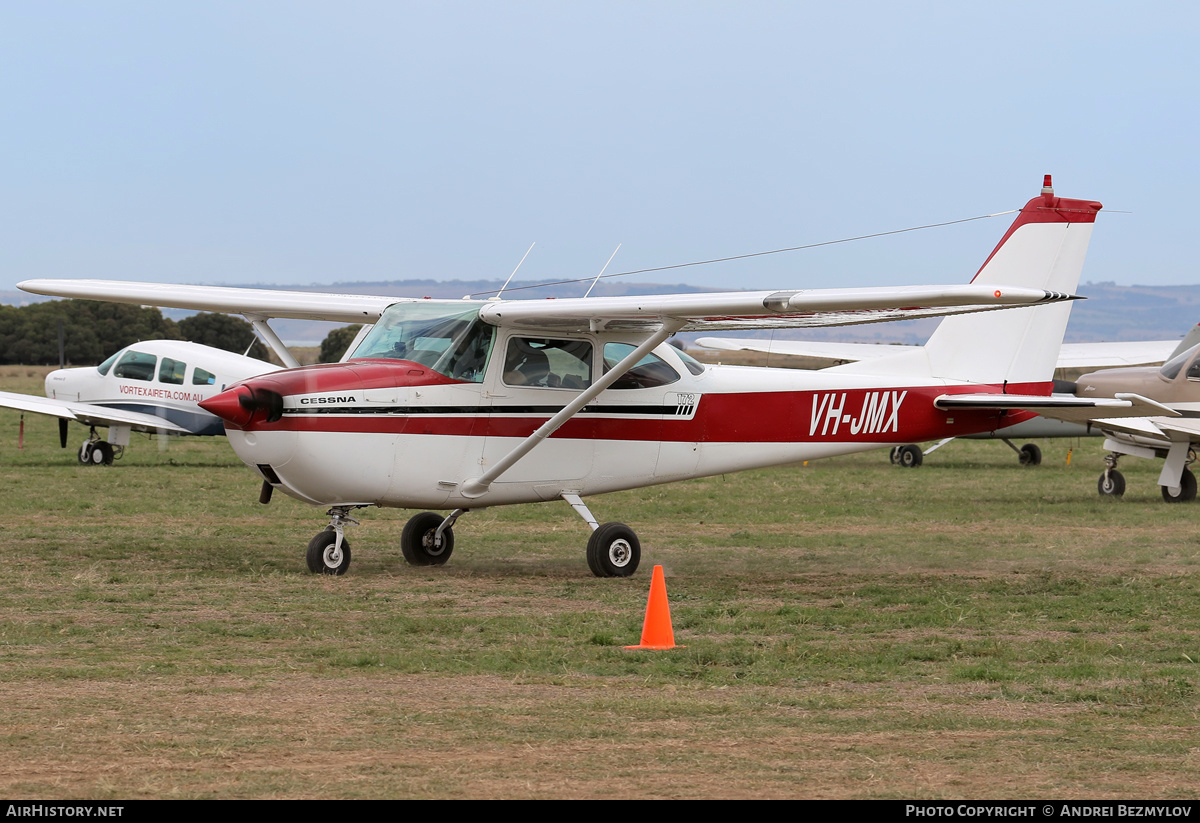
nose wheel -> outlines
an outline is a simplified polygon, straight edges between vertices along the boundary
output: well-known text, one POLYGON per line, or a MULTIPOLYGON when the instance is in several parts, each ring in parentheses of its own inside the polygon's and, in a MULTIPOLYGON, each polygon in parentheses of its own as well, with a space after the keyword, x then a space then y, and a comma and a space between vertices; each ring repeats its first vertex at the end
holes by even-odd
POLYGON ((311 540, 307 546, 306 555, 307 565, 311 573, 339 576, 345 574, 349 567, 351 560, 350 546, 344 535, 344 529, 347 524, 358 524, 358 521, 349 517, 349 510, 360 506, 341 506, 332 508, 327 512, 331 519, 330 525, 311 540))
POLYGON ((317 534, 308 545, 306 555, 307 564, 310 571, 315 574, 323 574, 339 576, 345 574, 350 565, 351 555, 349 542, 332 527, 327 527, 327 529, 317 534))

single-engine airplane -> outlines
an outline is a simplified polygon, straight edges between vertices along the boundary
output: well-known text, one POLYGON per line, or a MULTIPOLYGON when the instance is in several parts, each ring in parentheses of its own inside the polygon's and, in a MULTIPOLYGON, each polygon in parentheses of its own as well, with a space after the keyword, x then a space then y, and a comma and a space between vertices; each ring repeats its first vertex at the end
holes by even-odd
POLYGON ((268 318, 291 317, 369 323, 342 363, 284 370, 245 380, 200 405, 225 420, 228 438, 236 453, 263 478, 263 502, 274 488, 329 510, 330 525, 307 545, 307 564, 314 573, 344 574, 351 560, 344 529, 353 510, 370 506, 440 509, 414 515, 403 528, 400 550, 411 565, 443 565, 454 550, 454 525, 467 512, 491 506, 564 500, 591 526, 587 562, 596 577, 629 576, 639 565, 641 546, 635 531, 620 522, 600 523, 582 499, 587 496, 745 469, 792 463, 954 435, 985 432, 1041 412, 1071 419, 1156 413, 1162 408, 1136 397, 1088 398, 1052 394, 1052 375, 1100 202, 1058 198, 1047 175, 1041 194, 1027 203, 969 285, 809 290, 537 300, 421 300, 103 281, 27 281, 19 286, 34 293, 240 313, 271 341, 268 318), (925 346, 860 364, 821 371, 703 366, 666 343, 679 331, 838 325, 971 312, 987 313, 946 319, 925 346))
MULTIPOLYGON (((1056 369, 1070 369, 1159 365, 1200 344, 1200 325, 1193 325, 1182 340, 1065 343, 1060 347, 1056 369)), ((702 348, 720 351, 747 351, 775 355, 805 357, 812 360, 842 363, 885 357, 897 353, 898 347, 892 344, 787 340, 776 341, 757 338, 734 338, 706 337, 695 341, 702 348)), ((1052 438, 1100 436, 1102 431, 1089 425, 1038 416, 991 432, 965 435, 965 439, 999 439, 1016 452, 1021 465, 1037 466, 1041 461, 1041 450, 1034 442, 1017 447, 1013 440, 1029 438, 1052 438)), ((954 438, 944 438, 923 451, 916 443, 892 447, 890 454, 892 464, 908 467, 919 467, 924 458, 954 438)), ((1054 390, 1074 393, 1075 385, 1061 380, 1054 390)), ((1115 391, 1136 391, 1146 387, 1139 377, 1138 385, 1127 388, 1117 387, 1115 391)), ((1160 400, 1156 392, 1140 392, 1160 400)), ((1158 388, 1158 383, 1151 382, 1151 388, 1158 388)))
POLYGON ((45 398, 9 392, 0 392, 0 407, 58 417, 61 446, 66 448, 70 421, 75 420, 89 426, 90 434, 78 450, 78 462, 88 465, 111 465, 129 443, 131 431, 164 432, 180 435, 224 435, 223 421, 197 405, 225 390, 226 386, 277 369, 276 365, 196 343, 174 340, 143 341, 122 349, 97 366, 54 370, 45 377, 45 398), (95 427, 108 427, 107 439, 100 439, 95 427))

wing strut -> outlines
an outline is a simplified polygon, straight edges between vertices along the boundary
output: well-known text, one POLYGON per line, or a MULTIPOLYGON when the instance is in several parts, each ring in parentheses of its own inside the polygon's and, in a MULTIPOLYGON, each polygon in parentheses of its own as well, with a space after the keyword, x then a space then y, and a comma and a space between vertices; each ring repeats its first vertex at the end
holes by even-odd
POLYGON ((287 368, 299 368, 301 364, 297 361, 290 351, 270 327, 265 316, 247 313, 243 315, 247 321, 251 323, 255 330, 267 342, 287 368))
POLYGON ((562 409, 479 477, 466 481, 459 491, 465 498, 476 498, 485 494, 492 483, 507 471, 541 442, 559 428, 622 376, 652 350, 685 325, 687 320, 667 318, 661 327, 632 352, 583 392, 573 401, 562 409))

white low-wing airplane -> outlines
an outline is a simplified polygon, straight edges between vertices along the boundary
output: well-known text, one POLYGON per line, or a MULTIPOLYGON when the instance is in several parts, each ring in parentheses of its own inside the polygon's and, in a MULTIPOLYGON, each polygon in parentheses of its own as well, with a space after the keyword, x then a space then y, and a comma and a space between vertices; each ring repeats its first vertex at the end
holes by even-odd
POLYGON ((1047 176, 1041 195, 1028 202, 970 285, 506 301, 420 300, 94 281, 27 281, 20 288, 42 294, 241 313, 272 341, 268 318, 292 317, 369 323, 343 363, 285 370, 246 380, 200 405, 224 419, 232 448, 274 488, 314 505, 329 506, 330 526, 309 543, 306 561, 313 572, 341 575, 351 562, 344 530, 353 509, 370 506, 450 510, 417 514, 404 527, 400 546, 408 563, 444 564, 454 548, 453 525, 468 510, 563 499, 592 527, 587 560, 596 576, 627 576, 637 568, 642 550, 634 530, 619 522, 599 523, 581 498, 602 493, 995 429, 1036 412, 1074 419, 1160 413, 1162 407, 1131 397, 1093 399, 1052 394, 1052 373, 1100 203, 1056 197, 1047 176), (860 364, 821 371, 702 366, 665 342, 677 331, 826 326, 993 310, 1013 306, 1037 307, 945 319, 926 345, 860 364))
POLYGON ((91 465, 110 465, 129 443, 131 431, 164 432, 181 435, 224 435, 223 421, 198 405, 223 391, 229 385, 279 368, 266 362, 195 343, 173 340, 142 341, 122 349, 98 366, 54 370, 45 377, 45 398, 9 392, 0 392, 0 407, 58 417, 61 443, 65 449, 71 420, 90 426, 90 434, 78 451, 79 462, 91 465), (101 441, 95 427, 108 427, 107 439, 101 441))

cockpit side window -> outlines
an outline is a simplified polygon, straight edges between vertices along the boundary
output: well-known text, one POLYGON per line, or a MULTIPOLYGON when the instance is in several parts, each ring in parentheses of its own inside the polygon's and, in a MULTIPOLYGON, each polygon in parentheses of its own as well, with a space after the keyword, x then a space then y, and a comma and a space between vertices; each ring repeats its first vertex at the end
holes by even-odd
MULTIPOLYGON (((680 376, 665 360, 653 353, 648 353, 636 364, 612 384, 611 389, 623 389, 646 388, 667 385, 679 380, 680 376)), ((606 343, 604 347, 604 368, 606 373, 635 350, 636 346, 625 343, 606 343)))
POLYGON ((159 381, 163 383, 178 385, 183 385, 187 364, 183 362, 164 357, 161 362, 159 370, 159 381))
POLYGON ((509 385, 551 388, 585 389, 591 382, 592 345, 584 340, 532 338, 514 337, 509 340, 506 351, 503 382, 509 385))
POLYGON ((139 352, 132 350, 128 350, 117 363, 113 371, 115 377, 125 379, 148 381, 153 381, 157 359, 155 355, 139 352))
POLYGON ((113 365, 122 352, 117 352, 108 358, 97 367, 98 372, 102 375, 106 376, 113 365))
POLYGON ((214 374, 198 367, 196 367, 193 374, 192 381, 192 385, 212 385, 216 383, 216 378, 214 374))

